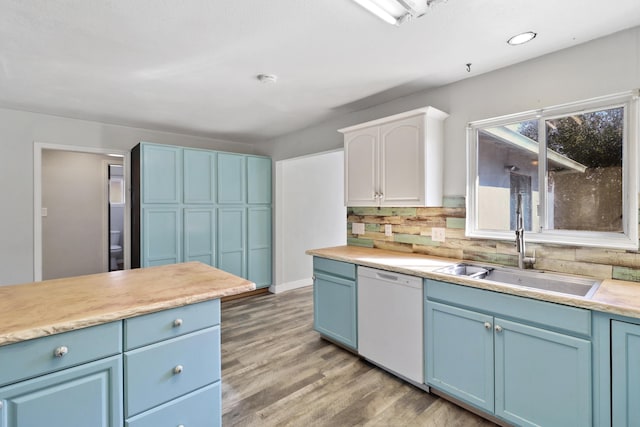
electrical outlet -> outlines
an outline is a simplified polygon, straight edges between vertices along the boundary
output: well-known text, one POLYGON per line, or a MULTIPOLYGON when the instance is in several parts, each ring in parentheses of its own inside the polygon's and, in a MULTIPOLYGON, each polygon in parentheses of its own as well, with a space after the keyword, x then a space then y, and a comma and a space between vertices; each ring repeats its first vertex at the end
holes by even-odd
POLYGON ((445 228, 435 227, 433 227, 432 230, 432 237, 431 237, 433 241, 441 242, 445 242, 445 228))
POLYGON ((352 223, 352 234, 358 235, 365 234, 365 224, 363 223, 352 223))
POLYGON ((390 224, 385 224, 384 230, 385 232, 385 236, 392 236, 393 234, 392 229, 392 225, 390 224))

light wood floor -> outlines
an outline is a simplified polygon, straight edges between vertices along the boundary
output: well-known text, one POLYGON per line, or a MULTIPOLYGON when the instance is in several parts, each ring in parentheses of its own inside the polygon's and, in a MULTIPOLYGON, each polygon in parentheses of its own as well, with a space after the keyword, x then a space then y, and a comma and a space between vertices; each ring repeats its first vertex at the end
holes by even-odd
POLYGON ((352 354, 320 338, 312 328, 313 317, 312 288, 308 287, 275 295, 267 294, 222 303, 222 370, 223 426, 434 426, 487 427, 495 425, 442 399, 409 385, 352 354))

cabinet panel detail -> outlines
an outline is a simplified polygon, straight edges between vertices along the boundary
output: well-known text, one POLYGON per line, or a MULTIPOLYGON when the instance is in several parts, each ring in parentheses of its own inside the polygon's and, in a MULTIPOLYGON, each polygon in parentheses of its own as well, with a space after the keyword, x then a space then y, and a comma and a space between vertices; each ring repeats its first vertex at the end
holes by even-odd
POLYGON ((182 171, 181 162, 181 152, 179 148, 159 145, 150 145, 144 144, 142 147, 142 167, 143 203, 159 203, 178 204, 181 200, 182 171))
POLYGON ((36 426, 59 427, 79 426, 112 427, 121 425, 122 415, 122 379, 121 360, 119 355, 21 382, 0 389, 0 402, 5 402, 0 411, 0 424, 4 427, 32 427, 36 426))
POLYGON ((144 208, 143 213, 144 223, 142 232, 142 236, 145 251, 143 259, 143 266, 152 266, 177 263, 181 261, 180 249, 181 245, 180 209, 176 208, 144 208))
POLYGON ((242 155, 223 153, 218 153, 217 173, 218 181, 218 203, 223 204, 242 204, 246 202, 246 157, 242 155))
POLYGON ((611 320, 611 340, 612 346, 611 350, 612 382, 612 423, 613 427, 622 426, 635 426, 640 425, 640 386, 640 325, 632 324, 620 321, 611 320))
POLYGON ((216 221, 214 208, 204 209, 197 209, 189 208, 184 210, 184 261, 199 261, 212 266, 216 266, 215 250, 216 242, 216 221))
POLYGON ((247 202, 250 204, 271 204, 272 184, 272 163, 270 158, 254 157, 247 157, 247 202))
POLYGON ((271 254, 271 243, 272 239, 271 232, 271 208, 267 207, 254 207, 247 210, 247 233, 248 237, 247 250, 247 258, 248 267, 247 278, 255 283, 259 287, 270 285, 272 273, 271 268, 272 263, 271 254))
POLYGON ((216 197, 215 193, 216 189, 216 166, 215 161, 216 157, 215 152, 211 152, 200 150, 191 150, 185 149, 183 154, 184 166, 184 204, 211 204, 215 203, 216 197))
POLYGON ((314 329, 319 332, 351 348, 357 349, 357 303, 356 284, 355 280, 348 280, 338 277, 324 274, 314 271, 314 329))
POLYGON ((218 211, 218 268, 241 277, 246 277, 246 225, 245 208, 220 208, 218 211))

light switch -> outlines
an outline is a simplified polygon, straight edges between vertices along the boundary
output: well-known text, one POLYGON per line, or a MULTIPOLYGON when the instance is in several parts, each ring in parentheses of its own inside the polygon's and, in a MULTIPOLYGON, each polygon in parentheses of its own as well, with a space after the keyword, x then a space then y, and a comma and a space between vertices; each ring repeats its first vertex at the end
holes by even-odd
POLYGON ((385 236, 392 236, 393 234, 392 229, 392 225, 390 224, 385 224, 384 231, 385 229, 385 236))
POLYGON ((433 241, 441 242, 445 242, 445 228, 437 227, 433 227, 432 230, 432 237, 431 237, 433 241))
POLYGON ((48 209, 46 208, 41 208, 41 216, 43 217, 47 217, 48 213, 48 209))

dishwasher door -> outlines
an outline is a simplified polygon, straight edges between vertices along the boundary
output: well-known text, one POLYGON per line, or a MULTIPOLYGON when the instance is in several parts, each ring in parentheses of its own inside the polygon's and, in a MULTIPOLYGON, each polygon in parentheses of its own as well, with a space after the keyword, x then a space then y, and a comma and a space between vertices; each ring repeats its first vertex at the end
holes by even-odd
POLYGON ((423 280, 418 277, 358 266, 358 351, 363 357, 393 373, 420 385, 424 385, 423 334, 423 280))

